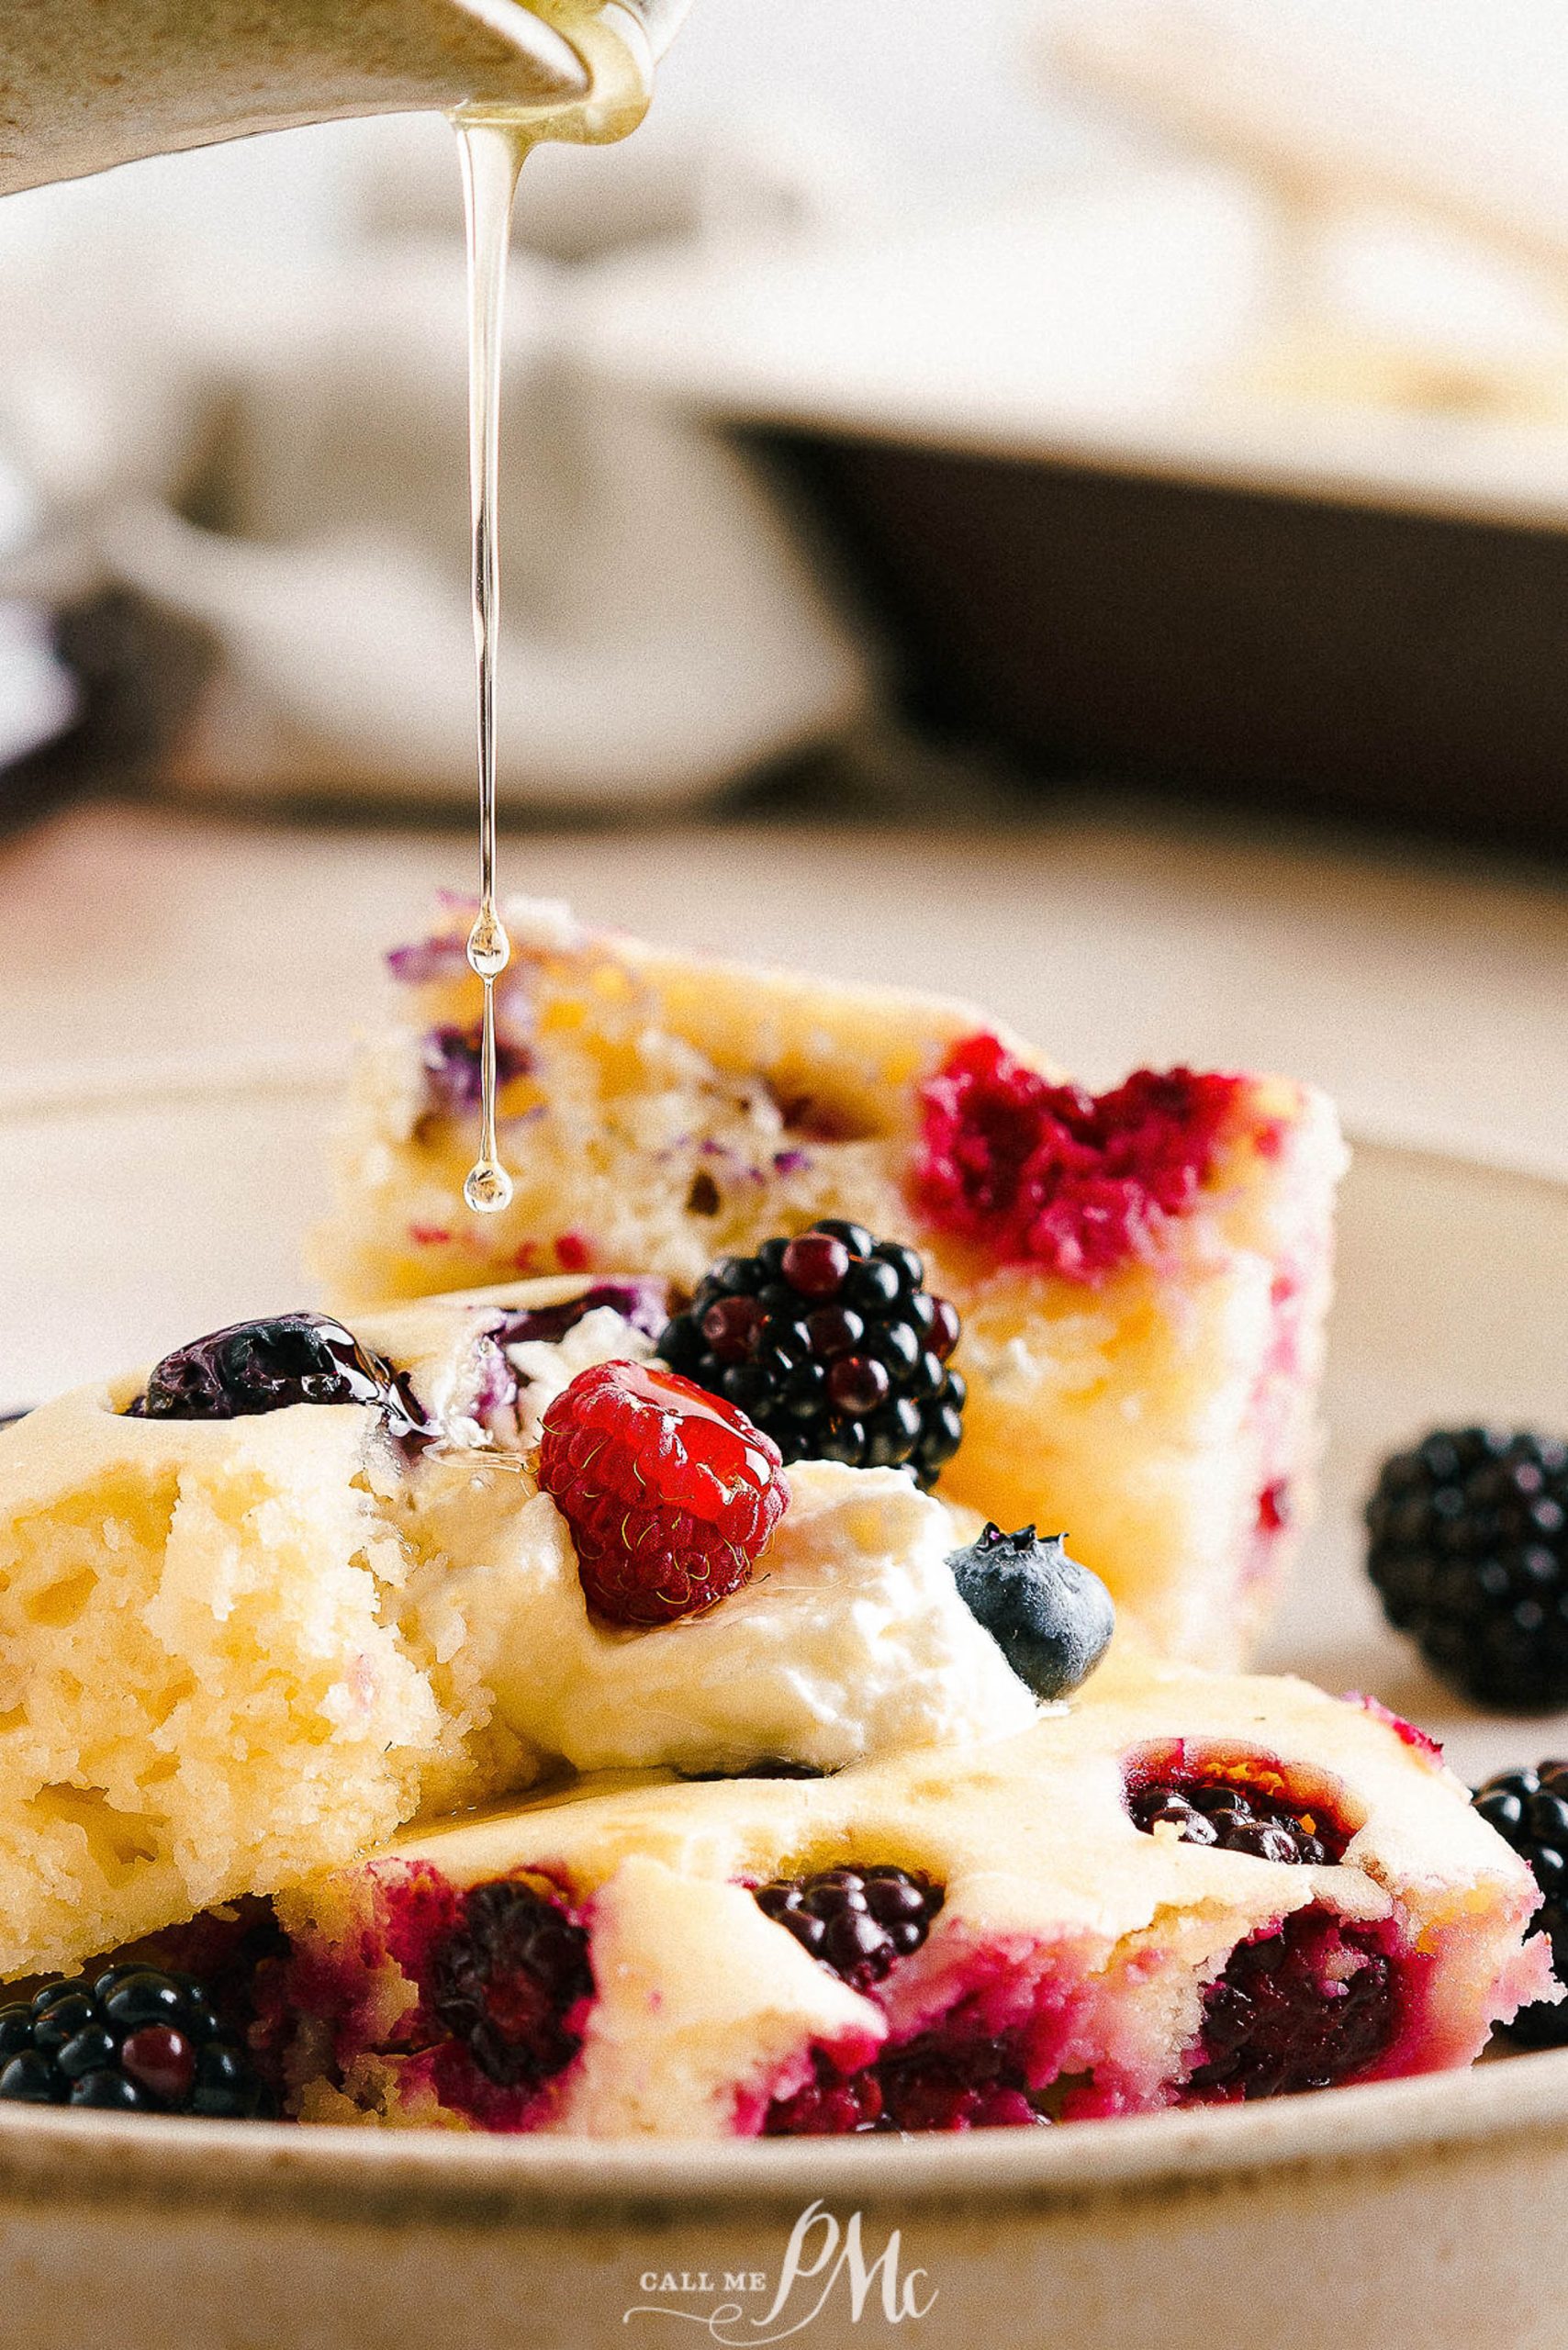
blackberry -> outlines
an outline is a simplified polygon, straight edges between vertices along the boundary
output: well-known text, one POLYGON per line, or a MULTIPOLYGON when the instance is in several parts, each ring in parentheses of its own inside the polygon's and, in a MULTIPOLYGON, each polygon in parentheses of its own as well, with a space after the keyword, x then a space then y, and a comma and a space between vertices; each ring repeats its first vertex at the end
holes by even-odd
POLYGON ((1011 2039, 951 2038, 940 2028, 884 2053, 872 2065, 846 2076, 820 2050, 813 2053, 814 2079, 789 2098, 775 2101, 764 2120, 763 2135, 782 2136, 952 2132, 980 2127, 1044 2126, 1048 2119, 1033 2102, 1021 2053, 1011 2039))
POLYGON ((1185 2101, 1220 2102, 1298 2094, 1350 2080, 1377 2061, 1392 2043, 1398 2017, 1395 1969, 1383 1943, 1385 1929, 1344 1923, 1326 1910, 1311 1905, 1238 1945, 1204 1995, 1204 2024, 1197 2063, 1182 2092, 1185 2101))
POLYGON ((1066 1555, 1063 1537, 1038 1539, 1033 1525, 1008 1536, 990 1522, 976 1541, 948 1559, 959 1595, 978 1622, 991 1634, 1015 1673, 1042 1702, 1061 1699, 1081 1684, 1103 1656, 1114 1628, 1114 1611, 1110 1594, 1099 1578, 1066 1555))
POLYGON ((892 2127, 885 2119, 885 2100, 876 2067, 869 2067, 845 2076, 819 2049, 812 2052, 814 2079, 788 2098, 774 2100, 764 2118, 761 2133, 767 2136, 827 2136, 881 2133, 892 2127))
POLYGON ((431 1431, 402 1375, 362 1346, 342 1325, 318 1313, 295 1313, 229 1326, 174 1349, 154 1367, 144 1393, 129 1406, 130 1416, 186 1420, 225 1420, 264 1414, 299 1404, 377 1404, 385 1411, 390 1431, 399 1438, 429 1436, 431 1431))
POLYGON ((947 2041, 941 2031, 924 2035, 885 2055, 878 2065, 885 2126, 906 2132, 950 2132, 979 2127, 1040 2126, 1047 2118, 1031 2105, 1021 2054, 1009 2039, 947 2041))
POLYGON ((162 1973, 137 1964, 121 1964, 95 1977, 58 1981, 40 1991, 30 2003, 0 2007, 0 2100, 226 2119, 268 2119, 273 2102, 239 2037, 221 2023, 205 1987, 191 1975, 162 1973))
MULTIPOLYGON (((1535 1767, 1495 1774, 1473 1792, 1474 1808, 1532 1868, 1543 1902, 1532 1923, 1550 1938, 1554 1974, 1568 1985, 1568 1762, 1547 1759, 1535 1767)), ((1568 2044, 1568 2007, 1536 2001, 1523 2008, 1504 2030, 1507 2037, 1525 2046, 1542 2047, 1568 2044)))
POLYGON ((766 1915, 789 1930, 813 1958, 862 1992, 885 1977, 897 1960, 923 1945, 946 1897, 944 1888, 888 1863, 866 1868, 837 1867, 799 1879, 775 1881, 756 1889, 755 1897, 766 1915))
POLYGON ((1549 1710, 1568 1703, 1568 1444, 1536 1435, 1476 1428, 1433 1432, 1414 1449, 1386 1461, 1368 1506, 1369 1571, 1391 1624, 1414 1635, 1432 1670, 1480 1705, 1502 1710, 1549 1710))
POLYGON ((498 2087, 535 2088, 563 2070, 578 2053, 582 2039, 575 2013, 595 1994, 587 1932, 556 1903, 524 1882, 502 1880, 476 1886, 465 1896, 458 1928, 435 1953, 432 2007, 439 2022, 468 2049, 480 2071, 498 2087))
POLYGON ((1163 1777, 1148 1781, 1129 1790, 1127 1807, 1137 1828, 1150 1835, 1160 1827, 1173 1827, 1182 1841, 1250 1854, 1280 1864, 1321 1866, 1340 1858, 1347 1840, 1316 1808, 1231 1781, 1163 1777))
POLYGON ((960 1444, 966 1382, 946 1364, 959 1336, 959 1319, 951 1304, 926 1292, 922 1259, 900 1242, 879 1242, 858 1225, 827 1218, 792 1239, 772 1238, 753 1257, 725 1259, 705 1278, 688 1309, 669 1322, 657 1344, 669 1366, 739 1408, 778 1445, 785 1461, 823 1458, 855 1466, 912 1467, 922 1487, 931 1486, 960 1444))

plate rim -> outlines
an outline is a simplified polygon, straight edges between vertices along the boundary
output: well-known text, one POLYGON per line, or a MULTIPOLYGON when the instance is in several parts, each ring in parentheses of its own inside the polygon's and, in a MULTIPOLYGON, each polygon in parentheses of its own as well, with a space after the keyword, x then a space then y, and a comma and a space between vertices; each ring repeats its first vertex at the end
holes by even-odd
POLYGON ((1326 2090, 1290 2098, 1047 2127, 900 2140, 601 2140, 278 2123, 223 2122, 19 2108, 0 2111, 0 2201, 174 2205, 189 2214, 242 2209, 249 2218, 383 2225, 391 2222, 554 2230, 575 2224, 645 2223, 659 2215, 755 2210, 795 2213, 812 2194, 915 2210, 1025 2214, 1091 2203, 1164 2200, 1293 2174, 1437 2162, 1500 2139, 1537 2138, 1568 2145, 1568 2049, 1518 2054, 1467 2069, 1326 2090))

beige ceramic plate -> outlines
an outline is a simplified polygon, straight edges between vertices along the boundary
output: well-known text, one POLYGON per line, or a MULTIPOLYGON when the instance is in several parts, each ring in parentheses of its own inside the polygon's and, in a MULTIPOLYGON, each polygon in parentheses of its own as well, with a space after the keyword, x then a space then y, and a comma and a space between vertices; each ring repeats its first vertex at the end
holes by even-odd
MULTIPOLYGON (((592 2350, 594 2345, 801 2343, 815 2350, 884 2341, 920 2350, 1333 2350, 1364 2343, 1383 2350, 1568 2350, 1568 2288, 1557 2252, 1568 2230, 1568 2052, 1264 2107, 944 2141, 670 2150, 0 2113, 0 2342, 9 2350, 592 2350)), ((1442 1733, 1468 1774, 1568 1744, 1568 1724, 1485 1721, 1455 1705, 1382 1627, 1360 1572, 1354 1512, 1375 1459, 1432 1420, 1494 1416, 1568 1427, 1568 1184, 1383 1145, 1363 1145, 1346 1192, 1325 1517, 1267 1658, 1338 1687, 1365 1687, 1442 1733)), ((323 1084, 282 1078, 220 1088, 128 1086, 80 1107, 0 1102, 0 1402, 148 1356, 199 1327, 299 1299, 292 1237, 318 1187, 323 1084), (77 1170, 76 1204, 60 1207, 48 1171, 62 1162, 77 1170)))

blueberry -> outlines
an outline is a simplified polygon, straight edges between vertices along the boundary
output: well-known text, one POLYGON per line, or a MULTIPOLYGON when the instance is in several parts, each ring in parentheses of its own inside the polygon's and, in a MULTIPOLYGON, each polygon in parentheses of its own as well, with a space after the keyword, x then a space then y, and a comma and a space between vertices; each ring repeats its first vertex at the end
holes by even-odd
POLYGON ((1082 1683, 1104 1652, 1114 1630, 1114 1616, 1111 1595, 1098 1577, 1066 1555, 1063 1537, 1038 1539, 1032 1526, 1008 1536, 990 1523, 976 1542, 949 1560, 958 1591, 976 1620, 993 1636, 1013 1669, 1039 1699, 1061 1699, 1082 1683))

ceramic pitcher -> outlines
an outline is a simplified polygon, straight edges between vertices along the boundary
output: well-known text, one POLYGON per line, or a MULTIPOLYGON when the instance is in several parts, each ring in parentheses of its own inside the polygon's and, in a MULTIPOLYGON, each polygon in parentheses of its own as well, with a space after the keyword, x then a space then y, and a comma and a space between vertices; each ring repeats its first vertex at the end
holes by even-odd
MULTIPOLYGON (((97 171, 134 158, 327 118, 476 105, 497 109, 559 113, 589 95, 590 73, 570 28, 590 10, 579 0, 0 0, 0 194, 97 171)), ((688 0, 609 0, 601 14, 655 57, 668 44, 688 0)))

